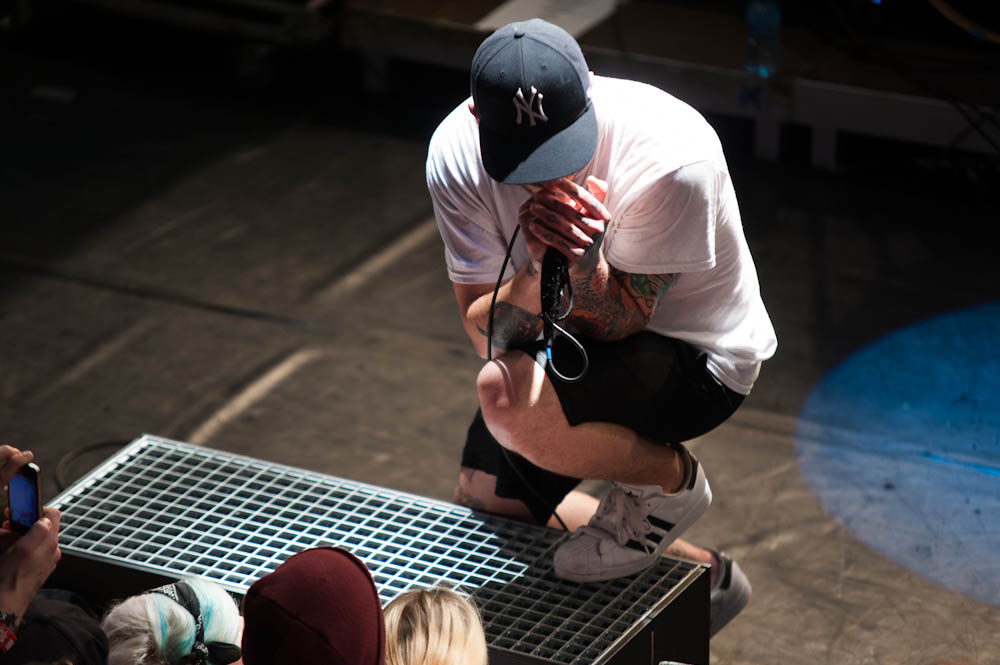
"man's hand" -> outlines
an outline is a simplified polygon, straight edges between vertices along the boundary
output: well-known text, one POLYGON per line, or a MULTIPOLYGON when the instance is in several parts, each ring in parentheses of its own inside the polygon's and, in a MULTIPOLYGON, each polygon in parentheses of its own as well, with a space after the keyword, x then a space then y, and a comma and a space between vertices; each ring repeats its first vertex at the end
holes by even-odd
POLYGON ((29 463, 33 460, 33 453, 30 451, 23 451, 8 445, 4 445, 0 447, 0 485, 6 485, 13 477, 21 467, 29 463))
POLYGON ((607 183, 589 175, 586 182, 586 188, 581 187, 568 178, 564 178, 535 185, 524 185, 532 196, 520 207, 518 222, 521 226, 535 269, 539 271, 542 259, 548 247, 552 246, 566 256, 571 267, 588 253, 598 251, 610 214, 603 204, 607 191, 607 183))
POLYGON ((0 531, 0 547, 7 547, 0 557, 0 611, 16 613, 20 619, 38 591, 55 568, 61 557, 58 541, 58 533, 61 515, 55 508, 45 508, 41 516, 23 536, 19 537, 5 528, 0 531))

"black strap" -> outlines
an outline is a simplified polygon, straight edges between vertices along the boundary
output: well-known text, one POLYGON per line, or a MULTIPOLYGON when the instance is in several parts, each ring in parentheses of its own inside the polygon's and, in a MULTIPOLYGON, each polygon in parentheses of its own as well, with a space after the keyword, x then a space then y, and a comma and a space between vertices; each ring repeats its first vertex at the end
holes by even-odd
POLYGON ((236 661, 241 657, 241 650, 239 646, 222 642, 204 642, 204 629, 200 603, 196 594, 188 583, 182 581, 152 589, 149 593, 157 593, 167 596, 182 606, 194 618, 196 625, 196 632, 194 644, 190 653, 177 661, 178 665, 207 665, 209 660, 220 665, 227 665, 236 661))

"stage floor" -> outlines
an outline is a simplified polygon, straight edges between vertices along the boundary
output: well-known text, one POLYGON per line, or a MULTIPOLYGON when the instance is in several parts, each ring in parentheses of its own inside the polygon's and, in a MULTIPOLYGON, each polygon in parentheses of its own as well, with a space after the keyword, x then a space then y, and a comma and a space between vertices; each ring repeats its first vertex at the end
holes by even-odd
MULTIPOLYGON (((427 141, 438 119, 468 94, 465 73, 389 62, 377 94, 366 90, 358 59, 313 51, 262 55, 157 28, 121 37, 112 26, 50 31, 3 44, 0 173, 0 441, 35 450, 49 499, 127 441, 148 433, 439 499, 450 499, 465 431, 476 408, 474 380, 480 366, 459 321, 422 175, 427 141)), ((805 128, 786 128, 779 162, 753 157, 753 127, 745 120, 710 115, 727 151, 750 245, 780 344, 745 404, 729 422, 691 444, 710 475, 715 505, 689 532, 691 541, 731 551, 754 584, 753 602, 710 646, 715 664, 959 662, 969 665, 1000 663, 1000 555, 996 555, 1000 466, 995 335, 1000 285, 996 269, 995 161, 969 154, 843 136, 835 172, 810 169, 805 128)))

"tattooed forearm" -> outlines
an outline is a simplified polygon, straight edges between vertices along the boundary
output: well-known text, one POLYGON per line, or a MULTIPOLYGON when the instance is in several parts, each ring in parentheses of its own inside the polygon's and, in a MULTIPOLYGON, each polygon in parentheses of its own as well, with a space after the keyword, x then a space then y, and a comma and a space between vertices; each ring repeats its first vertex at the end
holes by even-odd
POLYGON ((613 268, 599 254, 587 273, 581 270, 581 262, 576 267, 578 277, 574 281, 574 308, 570 320, 571 326, 583 334, 598 339, 610 340, 621 339, 641 330, 646 326, 657 301, 675 280, 676 275, 653 275, 631 274, 613 268))
MULTIPOLYGON (((541 330, 541 321, 537 315, 504 301, 499 301, 495 303, 494 314, 492 345, 497 349, 507 350, 535 339, 541 330)), ((477 325, 477 330, 486 338, 487 330, 477 325)))
POLYGON ((622 339, 644 327, 645 321, 638 316, 639 312, 635 307, 629 307, 630 301, 624 297, 619 283, 605 270, 597 270, 588 279, 574 282, 574 307, 569 321, 574 329, 589 337, 596 339, 611 340, 622 339))
POLYGON ((595 272, 600 264, 602 256, 602 245, 604 233, 593 235, 594 244, 590 246, 581 258, 577 262, 574 268, 575 272, 582 275, 589 275, 595 272))
POLYGON ((651 275, 626 273, 611 268, 612 273, 630 294, 647 317, 651 315, 658 299, 673 285, 677 278, 677 274, 655 274, 651 275))

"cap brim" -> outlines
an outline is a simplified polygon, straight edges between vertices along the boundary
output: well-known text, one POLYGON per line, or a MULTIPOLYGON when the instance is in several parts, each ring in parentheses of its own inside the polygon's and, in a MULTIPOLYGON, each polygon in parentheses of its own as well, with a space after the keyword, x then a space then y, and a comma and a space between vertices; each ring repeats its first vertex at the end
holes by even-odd
POLYGON ((481 153, 485 169, 493 179, 506 184, 527 184, 553 180, 576 173, 588 164, 595 152, 597 140, 597 125, 594 107, 591 102, 583 114, 563 130, 539 144, 513 141, 510 136, 490 131, 481 124, 479 128, 481 153))

